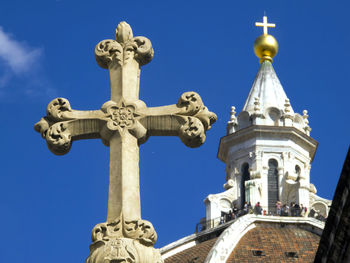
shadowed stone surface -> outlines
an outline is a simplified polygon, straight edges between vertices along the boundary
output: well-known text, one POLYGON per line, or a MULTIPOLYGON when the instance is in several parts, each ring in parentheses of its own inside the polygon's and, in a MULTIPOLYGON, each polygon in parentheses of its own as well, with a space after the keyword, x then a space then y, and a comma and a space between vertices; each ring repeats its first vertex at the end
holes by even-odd
POLYGON ((319 247, 315 259, 315 263, 320 263, 318 262, 326 263, 337 262, 341 263, 350 262, 350 148, 349 148, 343 167, 341 175, 334 195, 332 204, 321 239, 319 247))

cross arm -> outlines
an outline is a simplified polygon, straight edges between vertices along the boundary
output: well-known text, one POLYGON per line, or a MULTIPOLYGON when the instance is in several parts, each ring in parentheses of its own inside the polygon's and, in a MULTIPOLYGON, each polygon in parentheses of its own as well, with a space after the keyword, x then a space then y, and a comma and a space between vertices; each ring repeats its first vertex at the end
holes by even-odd
POLYGON ((207 107, 205 107, 200 96, 196 93, 191 91, 183 94, 180 97, 177 104, 162 107, 142 108, 137 112, 141 115, 139 122, 147 129, 147 136, 179 136, 182 141, 186 146, 194 148, 194 147, 198 147, 204 143, 206 137, 205 135, 206 131, 210 129, 212 124, 216 121, 217 117, 214 113, 209 111, 207 107))
POLYGON ((64 98, 56 98, 48 104, 46 111, 47 115, 34 125, 34 129, 41 134, 42 138, 46 140, 49 149, 56 155, 63 155, 69 152, 73 141, 84 139, 89 139, 102 138, 103 143, 107 144, 101 135, 107 124, 111 119, 107 111, 107 106, 109 106, 111 102, 106 102, 101 108, 100 110, 88 111, 80 111, 72 109, 68 100, 64 98))

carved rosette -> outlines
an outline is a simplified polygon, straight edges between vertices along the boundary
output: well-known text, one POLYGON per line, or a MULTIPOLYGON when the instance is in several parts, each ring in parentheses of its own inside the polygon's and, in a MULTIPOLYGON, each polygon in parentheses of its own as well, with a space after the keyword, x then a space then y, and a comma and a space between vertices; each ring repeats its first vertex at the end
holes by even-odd
POLYGON ((116 262, 125 263, 163 263, 163 261, 158 250, 153 248, 154 243, 156 242, 157 236, 155 230, 150 222, 143 220, 135 220, 122 222, 122 220, 118 219, 112 222, 103 223, 96 225, 92 231, 92 243, 90 247, 90 254, 85 263, 112 263, 116 262))
POLYGON ((104 126, 101 131, 101 136, 104 142, 108 147, 109 143, 109 140, 113 133, 117 132, 120 134, 124 134, 125 132, 129 132, 139 140, 141 140, 147 136, 147 131, 145 127, 141 125, 139 121, 141 115, 137 113, 137 107, 133 104, 129 104, 122 100, 118 103, 111 101, 107 102, 100 108, 104 115, 103 119, 106 124, 104 126))
POLYGON ((107 124, 108 129, 114 131, 114 130, 118 130, 122 131, 126 129, 129 129, 133 127, 135 123, 135 117, 137 116, 135 113, 135 106, 126 104, 122 101, 122 102, 118 104, 113 102, 114 101, 110 101, 107 105, 102 106, 102 112, 103 110, 106 114, 106 118, 108 119, 107 124))
POLYGON ((150 40, 146 38, 141 36, 137 37, 133 37, 133 33, 130 25, 125 22, 121 22, 116 29, 115 36, 115 40, 108 39, 100 42, 96 45, 95 50, 95 55, 97 63, 103 68, 108 69, 114 62, 120 65, 126 64, 129 60, 134 59, 142 66, 148 63, 153 59, 154 53, 151 42, 150 40))

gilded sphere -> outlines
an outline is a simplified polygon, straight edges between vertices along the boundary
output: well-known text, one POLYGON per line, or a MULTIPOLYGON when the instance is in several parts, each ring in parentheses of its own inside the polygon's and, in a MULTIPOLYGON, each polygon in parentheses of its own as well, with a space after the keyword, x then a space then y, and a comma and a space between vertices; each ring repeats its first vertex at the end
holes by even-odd
POLYGON ((264 60, 266 59, 272 61, 272 58, 277 54, 278 50, 278 43, 276 39, 271 35, 266 34, 268 35, 262 35, 257 38, 254 43, 254 51, 257 57, 264 60))

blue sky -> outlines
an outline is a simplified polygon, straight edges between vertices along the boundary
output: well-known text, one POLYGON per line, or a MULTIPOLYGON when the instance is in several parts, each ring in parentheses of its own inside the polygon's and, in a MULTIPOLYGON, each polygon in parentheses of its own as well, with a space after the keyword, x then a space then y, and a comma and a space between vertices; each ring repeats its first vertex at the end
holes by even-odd
POLYGON ((32 127, 45 113, 47 104, 56 97, 66 97, 74 109, 87 110, 99 109, 109 98, 109 85, 108 72, 97 65, 94 56, 94 47, 102 39, 113 38, 115 28, 119 22, 125 20, 132 26, 135 36, 145 36, 151 40, 155 51, 154 60, 142 68, 140 98, 150 106, 174 104, 184 91, 198 91, 207 107, 218 115, 218 121, 208 133, 206 143, 198 149, 186 148, 177 137, 152 137, 140 148, 140 170, 142 217, 152 222, 158 234, 157 248, 194 232, 196 223, 205 215, 204 199, 208 194, 222 192, 225 176, 225 165, 216 158, 219 139, 224 136, 231 106, 241 110, 259 67, 252 48, 255 39, 263 30, 254 26, 254 22, 261 21, 265 10, 270 22, 276 23, 276 28, 269 31, 279 42, 280 50, 273 63, 276 72, 296 113, 308 109, 312 137, 320 143, 311 170, 311 182, 315 184, 319 195, 326 198, 332 198, 349 144, 349 81, 350 41, 348 13, 350 5, 347 1, 143 1, 22 1, 3 1, 0 5, 0 110, 2 118, 1 183, 0 199, 2 234, 0 245, 0 262, 83 262, 87 256, 91 230, 95 224, 106 221, 109 151, 99 140, 79 141, 74 143, 70 152, 64 156, 54 156, 47 148, 45 142, 32 127))

